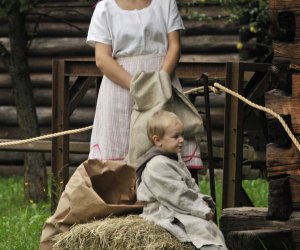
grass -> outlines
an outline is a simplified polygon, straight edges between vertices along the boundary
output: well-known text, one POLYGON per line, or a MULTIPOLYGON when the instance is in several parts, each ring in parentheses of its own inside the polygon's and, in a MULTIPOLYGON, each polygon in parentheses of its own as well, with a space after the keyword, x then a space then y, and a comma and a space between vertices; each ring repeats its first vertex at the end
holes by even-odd
MULTIPOLYGON (((255 180, 244 180, 242 184, 249 197, 253 203, 255 207, 267 207, 268 205, 268 183, 266 180, 262 179, 257 179, 255 180)), ((216 192, 217 207, 217 211, 218 221, 221 215, 222 197, 222 181, 220 180, 216 180, 215 186, 216 192)), ((201 193, 206 194, 210 194, 210 183, 203 178, 199 180, 200 188, 201 193)))
POLYGON ((20 177, 13 177, 9 178, 0 178, 0 249, 11 250, 33 250, 38 249, 39 240, 42 226, 47 217, 50 215, 50 203, 30 204, 25 202, 23 196, 23 179, 20 177))
MULTIPOLYGON (((11 250, 33 250, 38 249, 39 241, 43 223, 45 222, 46 218, 50 216, 50 202, 38 204, 30 204, 25 202, 23 196, 23 181, 22 177, 16 177, 4 178, 0 177, 0 249, 11 250)), ((259 180, 247 181, 243 181, 243 186, 254 203, 255 206, 267 206, 268 184, 265 180, 257 179, 259 180)), ((222 182, 217 180, 216 185, 218 212, 219 217, 221 213, 221 198, 222 182)), ((209 194, 209 182, 201 178, 200 183, 200 189, 202 193, 209 194)))

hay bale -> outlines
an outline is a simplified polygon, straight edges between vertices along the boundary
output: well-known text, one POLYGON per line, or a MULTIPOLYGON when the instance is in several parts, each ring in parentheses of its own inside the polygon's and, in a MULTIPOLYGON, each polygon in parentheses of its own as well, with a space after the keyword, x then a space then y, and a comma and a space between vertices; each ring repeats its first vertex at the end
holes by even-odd
POLYGON ((195 250, 195 247, 189 243, 180 243, 177 239, 164 229, 136 215, 132 215, 125 217, 114 217, 92 222, 91 223, 75 225, 67 232, 57 235, 54 240, 55 242, 53 249, 56 250, 102 250, 102 249, 109 250, 154 250, 195 250))

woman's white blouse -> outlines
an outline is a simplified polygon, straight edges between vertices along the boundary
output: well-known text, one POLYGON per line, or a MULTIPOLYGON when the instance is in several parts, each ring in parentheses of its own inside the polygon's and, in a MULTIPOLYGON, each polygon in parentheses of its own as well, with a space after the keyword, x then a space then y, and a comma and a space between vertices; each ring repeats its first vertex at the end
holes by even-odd
POLYGON ((112 46, 112 56, 118 58, 120 57, 153 54, 165 54, 167 50, 167 34, 173 31, 185 29, 177 7, 176 0, 152 0, 149 6, 139 10, 125 10, 119 7, 115 0, 102 0, 97 5, 94 11, 89 27, 87 39, 87 43, 94 46, 96 42, 107 44, 112 46))

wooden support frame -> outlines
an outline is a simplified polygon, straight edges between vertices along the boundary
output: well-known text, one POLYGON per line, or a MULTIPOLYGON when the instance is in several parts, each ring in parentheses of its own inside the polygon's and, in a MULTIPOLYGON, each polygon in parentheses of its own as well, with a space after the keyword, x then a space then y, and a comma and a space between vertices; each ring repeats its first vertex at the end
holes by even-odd
MULTIPOLYGON (((240 101, 238 99, 227 94, 225 102, 224 142, 223 174, 223 181, 222 208, 237 207, 245 205, 249 206, 253 206, 252 202, 245 191, 242 186, 242 172, 243 150, 244 113, 249 112, 249 107, 240 101)), ((244 63, 236 62, 227 64, 227 72, 226 87, 244 96, 252 101, 260 95, 263 95, 265 91, 268 87, 267 80, 269 77, 268 69, 270 65, 269 64, 249 63, 244 63), (250 81, 244 90, 243 84, 245 80, 245 72, 255 72, 251 79, 256 79, 252 82, 250 81)))
MULTIPOLYGON (((57 132, 69 129, 69 116, 74 110, 90 85, 96 78, 98 83, 102 74, 96 66, 94 60, 61 60, 53 61, 53 108, 52 131, 57 132), (76 86, 69 86, 69 81, 70 77, 77 77, 76 86)), ((237 100, 227 95, 226 97, 225 112, 224 149, 223 203, 223 207, 233 207, 251 203, 251 201, 242 187, 242 162, 244 149, 243 148, 243 127, 240 123, 243 119, 243 110, 245 107, 237 100)), ((179 78, 194 79, 199 77, 202 73, 206 73, 216 78, 226 78, 226 86, 243 95, 243 88, 239 83, 244 82, 244 74, 246 71, 259 72, 266 72, 269 65, 265 64, 247 63, 204 63, 182 62, 177 65, 176 73, 179 78)), ((56 208, 57 200, 68 180, 68 163, 70 147, 69 136, 64 136, 59 138, 54 138, 52 142, 52 170, 53 174, 52 189, 52 208, 56 208)), ((249 88, 249 97, 254 98, 262 88, 259 84, 254 90, 249 88)), ((262 82, 266 82, 265 76, 262 82)))

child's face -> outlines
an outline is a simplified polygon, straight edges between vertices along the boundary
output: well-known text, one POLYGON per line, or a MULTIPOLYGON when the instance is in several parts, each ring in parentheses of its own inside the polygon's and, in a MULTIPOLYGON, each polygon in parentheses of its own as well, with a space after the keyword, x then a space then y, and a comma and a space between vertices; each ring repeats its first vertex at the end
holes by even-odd
POLYGON ((173 120, 167 127, 164 135, 162 138, 158 138, 157 142, 155 143, 157 147, 158 147, 163 151, 169 153, 180 153, 182 149, 184 141, 183 132, 183 126, 180 120, 173 120))

